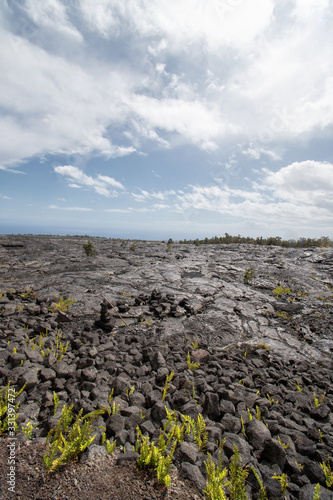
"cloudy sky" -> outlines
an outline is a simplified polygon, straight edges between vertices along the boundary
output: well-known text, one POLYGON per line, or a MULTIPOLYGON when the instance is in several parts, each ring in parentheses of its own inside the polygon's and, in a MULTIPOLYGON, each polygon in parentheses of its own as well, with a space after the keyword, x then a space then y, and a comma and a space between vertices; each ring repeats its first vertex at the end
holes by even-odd
POLYGON ((225 233, 258 236, 278 235, 284 238, 333 236, 333 0, 42 0, 2 0, 0 10, 0 233, 84 234, 147 239, 208 237, 225 233))

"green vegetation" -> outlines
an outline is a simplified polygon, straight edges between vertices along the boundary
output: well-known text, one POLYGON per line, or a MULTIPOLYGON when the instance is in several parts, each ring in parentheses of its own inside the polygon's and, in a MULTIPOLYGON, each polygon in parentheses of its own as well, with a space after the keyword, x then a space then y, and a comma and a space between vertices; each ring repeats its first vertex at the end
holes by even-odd
POLYGON ((272 476, 272 479, 278 479, 280 482, 281 492, 280 494, 281 498, 285 497, 287 486, 288 488, 287 475, 288 474, 284 474, 280 475, 276 475, 272 476))
MULTIPOLYGON (((246 479, 249 473, 249 466, 243 468, 239 451, 235 444, 233 448, 233 455, 230 460, 229 469, 225 468, 222 468, 222 460, 223 446, 225 441, 223 440, 220 446, 220 456, 217 466, 213 461, 210 454, 208 452, 208 460, 204 462, 206 467, 208 479, 205 491, 207 500, 227 500, 227 498, 234 500, 246 500, 248 497, 245 488, 246 479), (226 490, 230 493, 227 495, 226 490)), ((267 496, 265 488, 262 483, 256 470, 251 466, 252 471, 255 476, 259 486, 259 500, 267 500, 267 496)))
POLYGON ((154 441, 150 442, 149 436, 143 436, 138 426, 137 429, 137 440, 135 448, 139 453, 140 455, 137 461, 138 468, 153 468, 156 472, 158 481, 167 487, 171 484, 171 479, 169 473, 173 455, 177 444, 177 439, 175 439, 171 447, 169 454, 165 454, 165 450, 159 446, 155 446, 154 441))
POLYGON ((247 267, 244 274, 244 278, 243 280, 244 284, 250 284, 254 278, 255 276, 255 272, 253 268, 249 268, 247 267))
POLYGON ((320 500, 320 484, 318 483, 315 488, 314 493, 313 500, 320 500))
POLYGON ((299 386, 299 382, 297 378, 296 384, 295 382, 297 390, 300 392, 302 392, 302 389, 300 385, 299 386))
POLYGON ((332 473, 329 457, 327 457, 327 465, 325 462, 321 463, 320 464, 321 467, 325 475, 325 479, 327 487, 329 488, 333 486, 333 471, 332 473))
POLYGON ((276 314, 276 316, 280 318, 285 320, 289 320, 290 318, 287 313, 286 311, 277 311, 276 314))
POLYGON ((52 345, 51 350, 49 347, 44 351, 44 340, 48 333, 49 332, 44 333, 40 333, 38 342, 39 343, 35 342, 35 337, 31 339, 26 335, 25 340, 26 346, 29 346, 32 351, 40 351, 43 358, 53 352, 55 356, 56 361, 61 361, 68 348, 69 342, 68 340, 66 344, 61 341, 62 331, 58 330, 56 337, 56 343, 52 345))
POLYGON ((169 386, 169 381, 170 383, 174 375, 174 371, 171 372, 171 373, 167 375, 166 380, 163 391, 162 400, 163 401, 164 401, 167 395, 167 393, 169 386))
POLYGON ((216 236, 209 238, 191 240, 180 240, 179 243, 184 244, 194 244, 197 246, 201 244, 230 244, 234 243, 239 244, 245 243, 246 244, 250 244, 268 246, 276 246, 297 248, 300 247, 325 247, 332 246, 333 242, 327 237, 322 237, 317 239, 313 238, 301 238, 297 240, 282 240, 280 236, 266 238, 260 237, 254 238, 252 237, 232 236, 225 232, 225 235, 220 237, 216 236))
POLYGON ((269 351, 270 349, 268 345, 264 343, 260 343, 259 345, 258 343, 256 347, 263 350, 269 351))
POLYGON ((200 363, 198 362, 193 362, 191 361, 191 357, 189 351, 187 353, 187 361, 188 369, 192 371, 192 372, 200 366, 200 363))
POLYGON ((94 440, 96 436, 90 437, 93 431, 91 425, 92 421, 100 415, 104 414, 108 410, 105 408, 100 409, 86 415, 82 416, 83 409, 81 409, 73 422, 74 417, 72 413, 73 405, 69 406, 65 405, 62 409, 62 414, 58 422, 57 426, 51 429, 47 437, 47 443, 48 449, 44 455, 43 460, 49 472, 55 472, 61 465, 78 457, 94 440))
POLYGON ((72 300, 68 297, 67 299, 63 299, 63 297, 60 297, 59 302, 55 302, 52 304, 52 308, 50 308, 50 312, 56 312, 61 311, 63 312, 67 311, 68 307, 77 302, 78 301, 72 300))
POLYGON ((215 465, 211 458, 211 454, 208 454, 208 460, 203 463, 205 463, 208 479, 206 487, 204 491, 208 500, 228 500, 224 490, 229 484, 226 479, 228 472, 226 468, 222 469, 221 464, 215 465))
POLYGON ((314 391, 314 403, 316 408, 318 408, 322 403, 325 397, 326 393, 325 391, 322 396, 318 399, 316 396, 316 394, 314 391))
POLYGON ((17 424, 16 420, 18 415, 18 411, 19 403, 15 404, 15 400, 22 392, 25 388, 26 384, 17 392, 15 389, 10 387, 11 382, 9 381, 7 385, 0 390, 0 436, 10 428, 12 432, 17 430, 17 424))
POLYGON ((25 434, 26 434, 29 440, 32 438, 33 429, 37 426, 33 424, 29 421, 25 426, 23 424, 21 427, 21 431, 25 434))
POLYGON ((95 247, 89 239, 88 242, 84 244, 83 243, 83 248, 86 254, 86 256, 95 256, 97 253, 97 251, 95 247))
POLYGON ((194 341, 191 342, 191 345, 195 351, 196 350, 199 348, 199 343, 200 339, 196 336, 194 340, 194 341))
POLYGON ((282 297, 286 294, 290 294, 292 293, 290 289, 291 288, 284 288, 280 285, 275 289, 273 291, 274 296, 275 294, 276 299, 278 299, 282 297))
POLYGON ((283 443, 280 438, 280 436, 278 436, 278 440, 279 444, 283 447, 284 450, 287 450, 289 448, 290 444, 291 443, 283 443))

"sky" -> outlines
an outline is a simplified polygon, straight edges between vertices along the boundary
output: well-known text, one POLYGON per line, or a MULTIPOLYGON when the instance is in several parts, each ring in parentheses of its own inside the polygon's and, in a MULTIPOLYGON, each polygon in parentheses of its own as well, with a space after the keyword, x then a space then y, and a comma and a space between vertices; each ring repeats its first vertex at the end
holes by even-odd
POLYGON ((97 0, 1 0, 0 13, 0 233, 77 234, 139 239, 192 238, 229 234, 247 236, 278 236, 287 239, 333 235, 333 0, 97 0))

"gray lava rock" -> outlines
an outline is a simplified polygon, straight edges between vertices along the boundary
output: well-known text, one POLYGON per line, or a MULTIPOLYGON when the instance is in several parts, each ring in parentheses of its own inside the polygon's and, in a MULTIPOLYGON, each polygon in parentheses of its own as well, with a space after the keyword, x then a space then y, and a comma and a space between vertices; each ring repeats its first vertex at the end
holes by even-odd
POLYGON ((197 489, 201 491, 206 487, 206 481, 203 475, 200 470, 197 466, 187 462, 183 462, 180 467, 180 471, 183 476, 193 482, 197 489))
POLYGON ((245 428, 246 434, 249 440, 249 441, 256 450, 262 450, 264 446, 265 441, 271 438, 271 434, 269 430, 264 423, 257 419, 253 419, 247 423, 246 422, 245 428))

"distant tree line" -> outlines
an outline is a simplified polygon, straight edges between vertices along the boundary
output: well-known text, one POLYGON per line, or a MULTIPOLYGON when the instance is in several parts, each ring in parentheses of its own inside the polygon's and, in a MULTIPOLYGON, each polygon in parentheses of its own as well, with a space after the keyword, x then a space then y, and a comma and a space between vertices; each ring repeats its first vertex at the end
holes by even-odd
POLYGON ((225 232, 225 235, 220 237, 216 236, 209 238, 190 240, 185 239, 179 241, 179 243, 186 244, 193 244, 197 246, 204 244, 227 244, 238 243, 236 244, 244 243, 257 245, 289 247, 295 248, 302 247, 322 247, 333 246, 333 242, 328 237, 312 238, 300 238, 297 240, 292 239, 288 240, 283 240, 280 236, 266 238, 260 237, 255 238, 251 237, 233 236, 225 232))

